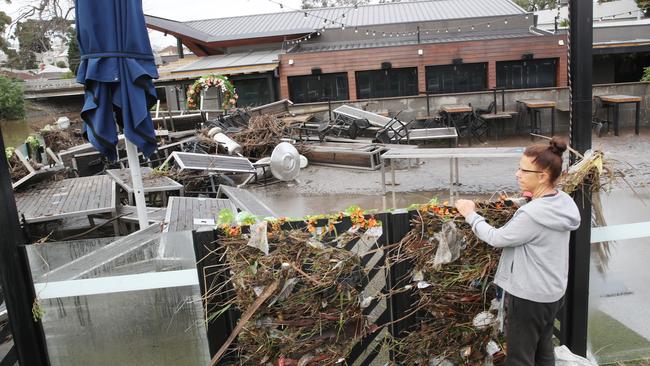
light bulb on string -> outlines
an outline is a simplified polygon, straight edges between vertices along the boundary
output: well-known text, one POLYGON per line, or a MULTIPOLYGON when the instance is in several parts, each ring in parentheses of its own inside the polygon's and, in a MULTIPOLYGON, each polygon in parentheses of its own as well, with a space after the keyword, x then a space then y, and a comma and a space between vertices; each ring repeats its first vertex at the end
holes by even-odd
POLYGON ((358 33, 358 30, 356 26, 354 29, 355 34, 356 33, 358 33))
POLYGON ((505 18, 504 24, 508 24, 508 20, 506 19, 505 18))
POLYGON ((367 36, 369 35, 369 31, 367 29, 365 32, 366 37, 367 36))
POLYGON ((491 26, 489 22, 487 25, 487 28, 490 28, 491 26))

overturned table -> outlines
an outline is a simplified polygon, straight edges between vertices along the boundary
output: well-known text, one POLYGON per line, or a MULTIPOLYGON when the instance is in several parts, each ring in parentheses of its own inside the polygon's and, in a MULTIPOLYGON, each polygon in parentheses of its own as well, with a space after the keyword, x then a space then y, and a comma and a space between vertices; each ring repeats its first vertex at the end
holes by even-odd
POLYGON ((395 177, 394 160, 414 159, 449 159, 450 177, 449 191, 452 198, 454 193, 454 185, 459 183, 458 162, 458 158, 486 158, 490 159, 497 158, 520 158, 525 148, 521 147, 499 147, 495 148, 424 148, 402 149, 392 149, 381 155, 382 163, 381 167, 382 181, 382 190, 385 195, 386 191, 385 166, 389 163, 391 171, 391 180, 392 190, 394 193, 396 184, 395 177))
POLYGON ((26 223, 35 223, 51 221, 70 217, 87 216, 92 225, 91 215, 100 214, 115 214, 117 209, 117 196, 115 183, 107 176, 90 176, 42 183, 27 191, 15 193, 17 210, 26 223))

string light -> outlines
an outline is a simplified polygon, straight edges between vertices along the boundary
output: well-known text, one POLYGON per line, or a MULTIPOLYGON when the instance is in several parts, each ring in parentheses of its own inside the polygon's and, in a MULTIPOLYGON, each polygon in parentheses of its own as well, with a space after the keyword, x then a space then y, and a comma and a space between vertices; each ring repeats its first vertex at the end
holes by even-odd
MULTIPOLYGON (((320 16, 318 13, 309 12, 297 9, 293 9, 287 5, 286 8, 303 13, 304 18, 313 17, 318 18, 323 20, 323 25, 321 29, 305 35, 293 40, 286 40, 287 44, 298 44, 311 39, 312 34, 319 36, 325 32, 328 21, 333 27, 340 23, 341 30, 345 30, 346 25, 342 22, 337 22, 336 19, 341 18, 345 18, 347 13, 353 10, 358 10, 358 4, 353 4, 355 5, 346 12, 342 13, 336 18, 332 19, 320 16)), ((439 35, 440 31, 439 27, 434 29, 420 29, 416 32, 390 32, 389 37, 393 38, 393 34, 397 37, 403 36, 402 37, 419 35, 423 32, 428 35, 434 31, 439 35)), ((477 26, 485 25, 488 29, 491 28, 491 22, 485 23, 477 23, 469 25, 469 27, 473 32, 477 26)), ((611 19, 616 19, 617 16, 627 14, 632 16, 633 11, 626 11, 619 14, 610 15, 611 19)), ((371 29, 365 29, 365 33, 367 37, 371 32, 373 37, 376 37, 378 31, 371 29)), ((277 4, 284 9, 285 5, 279 1, 273 0, 269 0, 269 1, 277 4)), ((359 33, 359 27, 355 26, 354 29, 354 33, 359 33)), ((509 18, 504 18, 504 24, 509 24, 509 18)), ((525 13, 524 18, 529 20, 529 15, 525 13)), ((457 31, 462 33, 462 28, 458 26, 457 31)), ((598 20, 602 22, 606 17, 600 17, 598 20)), ((382 32, 382 37, 386 37, 386 32, 382 32)), ((445 28, 445 33, 449 33, 449 29, 445 28)))

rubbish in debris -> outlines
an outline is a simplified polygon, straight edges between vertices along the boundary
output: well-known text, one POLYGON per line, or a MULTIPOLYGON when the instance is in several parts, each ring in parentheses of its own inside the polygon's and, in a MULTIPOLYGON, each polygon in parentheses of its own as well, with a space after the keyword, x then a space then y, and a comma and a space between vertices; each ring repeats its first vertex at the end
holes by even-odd
POLYGON ((292 144, 285 142, 280 142, 274 149, 271 155, 270 168, 271 172, 275 178, 284 181, 290 181, 295 179, 298 177, 300 170, 300 156, 297 149, 292 144))

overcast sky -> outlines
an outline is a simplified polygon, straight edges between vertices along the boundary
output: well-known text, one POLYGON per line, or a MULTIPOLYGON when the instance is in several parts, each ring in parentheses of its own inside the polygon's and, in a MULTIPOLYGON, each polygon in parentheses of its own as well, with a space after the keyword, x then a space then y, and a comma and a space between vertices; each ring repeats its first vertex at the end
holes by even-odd
MULTIPOLYGON (((265 0, 142 0, 145 14, 181 21, 227 17, 285 11, 289 11, 300 8, 301 0, 281 0, 285 7, 281 8, 278 4, 265 0)), ((0 9, 13 18, 17 16, 21 8, 35 0, 13 0, 11 4, 6 4, 4 0, 0 0, 0 9)), ((176 39, 170 36, 165 37, 162 33, 155 31, 150 31, 150 37, 153 47, 157 49, 169 45, 176 45, 176 39)))

